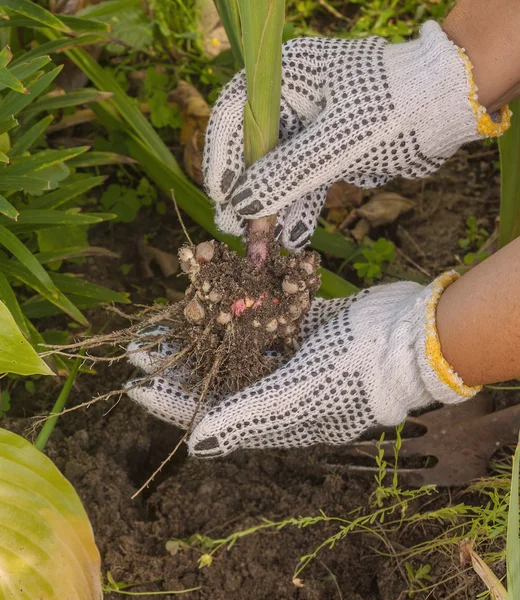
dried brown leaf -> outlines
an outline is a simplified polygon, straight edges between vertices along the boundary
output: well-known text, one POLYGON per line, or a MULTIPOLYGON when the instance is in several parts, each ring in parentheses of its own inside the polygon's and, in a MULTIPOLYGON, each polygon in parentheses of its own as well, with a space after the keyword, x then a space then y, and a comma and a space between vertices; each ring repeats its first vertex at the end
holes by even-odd
POLYGON ((224 27, 223 27, 213 0, 196 0, 197 16, 197 25, 199 30, 202 35, 202 47, 207 56, 211 57, 215 57, 225 50, 229 49, 230 45, 224 27))
POLYGON ((184 148, 184 165, 187 173, 193 181, 199 185, 203 184, 202 167, 202 157, 204 141, 204 133, 209 118, 210 110, 208 105, 200 93, 192 86, 184 81, 180 81, 178 86, 170 95, 170 99, 177 104, 184 117, 184 121, 181 133, 181 143, 184 148))
POLYGON ((478 554, 473 550, 473 542, 468 539, 464 539, 459 546, 461 565, 471 564, 474 570, 487 587, 493 600, 508 600, 508 593, 498 578, 478 554))
POLYGON ((353 185, 343 181, 338 181, 329 188, 325 204, 325 208, 333 209, 338 208, 356 208, 361 205, 363 197, 362 192, 360 189, 353 185))
POLYGON ((401 214, 411 211, 414 207, 414 202, 396 193, 382 193, 374 196, 365 204, 357 210, 357 217, 365 218, 369 222, 372 227, 378 227, 390 224, 397 220, 401 214))

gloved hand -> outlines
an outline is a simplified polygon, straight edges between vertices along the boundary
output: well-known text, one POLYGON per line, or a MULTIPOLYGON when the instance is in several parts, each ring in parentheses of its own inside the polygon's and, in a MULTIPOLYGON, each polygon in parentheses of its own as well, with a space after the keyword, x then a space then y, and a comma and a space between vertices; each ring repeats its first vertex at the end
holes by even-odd
MULTIPOLYGON (((473 396, 480 388, 466 386, 442 356, 435 323, 436 306, 443 289, 458 277, 453 273, 446 273, 427 287, 411 282, 405 282, 373 287, 351 297, 327 301, 316 298, 301 330, 299 351, 276 371, 243 391, 227 397, 206 399, 193 420, 197 407, 197 397, 188 391, 174 369, 156 376, 140 387, 136 379, 127 383, 128 395, 151 413, 182 428, 195 426, 188 442, 190 453, 200 457, 223 456, 238 448, 288 448, 318 443, 343 444, 353 440, 369 428, 378 424, 387 426, 399 424, 411 409, 424 407, 436 401, 455 403, 473 396)), ((153 351, 139 352, 139 343, 130 345, 130 362, 148 373, 156 372, 166 357, 171 356, 175 349, 163 344, 153 351)))
POLYGON ((289 41, 283 46, 283 66, 280 134, 281 144, 245 172, 243 153, 243 110, 246 99, 245 72, 239 72, 223 90, 213 110, 207 127, 203 166, 206 191, 216 204, 215 224, 228 233, 242 236, 247 219, 279 213, 277 234, 285 248, 296 249, 305 245, 314 231, 329 185, 342 179, 361 187, 376 187, 399 175, 408 178, 423 177, 433 172, 463 144, 484 137, 500 135, 509 125, 510 111, 506 106, 492 119, 478 102, 471 64, 463 51, 451 42, 437 23, 430 21, 423 25, 419 39, 401 44, 390 44, 378 36, 356 40, 318 38, 302 38, 289 41))

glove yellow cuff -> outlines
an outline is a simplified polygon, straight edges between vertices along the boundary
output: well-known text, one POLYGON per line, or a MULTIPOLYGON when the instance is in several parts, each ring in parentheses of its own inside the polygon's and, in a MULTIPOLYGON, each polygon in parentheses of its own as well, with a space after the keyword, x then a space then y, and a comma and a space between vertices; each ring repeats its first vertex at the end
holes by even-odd
POLYGON ((472 74, 473 66, 469 58, 463 49, 459 47, 458 51, 464 65, 468 81, 469 91, 469 99, 477 124, 477 132, 484 137, 498 137, 508 130, 510 126, 512 112, 507 105, 501 108, 497 113, 498 117, 496 121, 492 119, 486 108, 479 103, 477 94, 478 88, 472 74))
POLYGON ((472 387, 465 385, 462 379, 445 359, 442 354, 441 347, 436 324, 436 318, 437 306, 441 296, 446 288, 459 278, 459 274, 454 271, 450 271, 443 274, 434 281, 432 285, 432 293, 427 303, 426 310, 426 347, 425 349, 427 360, 441 382, 447 385, 455 392, 461 396, 470 398, 483 388, 481 386, 476 386, 472 387))

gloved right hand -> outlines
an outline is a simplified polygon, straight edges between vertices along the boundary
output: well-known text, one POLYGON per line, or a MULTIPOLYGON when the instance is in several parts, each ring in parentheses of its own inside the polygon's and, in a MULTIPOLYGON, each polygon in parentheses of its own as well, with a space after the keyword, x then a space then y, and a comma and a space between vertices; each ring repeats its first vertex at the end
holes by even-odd
POLYGON ((279 213, 277 233, 283 246, 291 250, 303 247, 313 234, 329 185, 342 179, 361 187, 376 187, 399 175, 408 178, 423 177, 433 172, 463 144, 480 138, 499 135, 509 127, 510 110, 505 106, 494 120, 478 102, 476 86, 471 73, 472 65, 463 51, 450 41, 437 23, 430 21, 423 25, 419 39, 399 44, 390 44, 382 38, 372 37, 356 40, 321 38, 302 38, 289 41, 283 46, 283 60, 280 145, 245 171, 243 152, 243 111, 246 100, 245 72, 238 73, 224 89, 215 105, 207 128, 203 165, 206 190, 216 205, 215 223, 225 232, 243 236, 246 220, 279 213))
MULTIPOLYGON (((145 351, 138 341, 129 346, 129 361, 150 377, 127 382, 127 394, 151 413, 180 427, 193 429, 187 445, 191 454, 201 457, 223 456, 239 448, 280 448, 303 447, 318 443, 345 444, 375 425, 398 425, 410 410, 428 406, 434 402, 457 403, 472 396, 481 388, 466 386, 443 358, 435 324, 437 303, 443 291, 457 276, 447 272, 427 287, 411 282, 402 282, 369 288, 352 297, 331 300, 315 299, 299 333, 300 350, 271 374, 236 394, 207 398, 199 407, 196 393, 183 379, 175 365, 157 375, 177 349, 167 344, 145 351)), ((164 330, 157 329, 153 334, 164 335, 164 330)))

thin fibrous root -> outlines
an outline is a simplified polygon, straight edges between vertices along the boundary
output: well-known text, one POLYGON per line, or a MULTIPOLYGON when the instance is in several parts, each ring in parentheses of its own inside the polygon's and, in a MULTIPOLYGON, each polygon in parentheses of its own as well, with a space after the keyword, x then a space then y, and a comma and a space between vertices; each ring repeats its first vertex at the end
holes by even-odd
POLYGON ((195 422, 197 415, 210 387, 212 381, 218 372, 224 355, 224 349, 226 345, 226 336, 217 352, 210 372, 206 375, 198 401, 197 406, 185 432, 173 449, 141 487, 131 496, 131 499, 135 499, 143 490, 147 488, 157 475, 170 461, 176 453, 182 444, 188 437, 192 430, 192 427, 195 422))
POLYGON ((76 406, 65 409, 58 413, 52 413, 42 417, 40 416, 32 417, 37 420, 31 425, 29 432, 34 433, 38 427, 44 424, 48 419, 61 416, 70 412, 78 410, 82 408, 87 408, 93 404, 102 400, 106 400, 115 395, 121 395, 126 393, 141 386, 148 381, 156 377, 171 367, 176 362, 186 354, 192 350, 195 345, 193 341, 190 345, 169 359, 154 372, 139 380, 135 385, 125 388, 108 392, 76 406))

